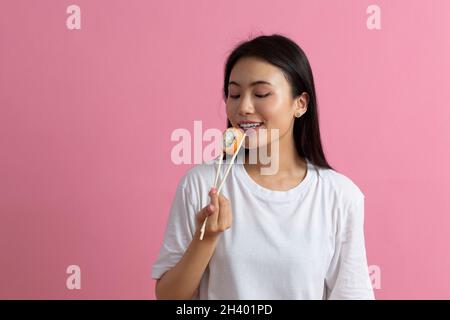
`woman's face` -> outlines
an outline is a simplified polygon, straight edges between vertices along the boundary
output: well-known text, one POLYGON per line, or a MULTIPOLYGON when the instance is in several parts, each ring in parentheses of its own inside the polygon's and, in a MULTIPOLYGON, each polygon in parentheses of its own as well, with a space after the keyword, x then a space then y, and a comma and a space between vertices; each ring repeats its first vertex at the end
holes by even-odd
POLYGON ((260 123, 255 129, 251 129, 246 132, 249 138, 245 141, 245 147, 251 149, 265 146, 278 139, 280 140, 293 139, 293 125, 295 117, 295 113, 302 113, 306 112, 307 101, 305 98, 306 93, 303 94, 301 99, 293 99, 290 85, 283 73, 279 68, 261 59, 250 57, 240 58, 231 71, 228 87, 228 96, 226 102, 226 108, 227 116, 233 127, 245 129, 249 128, 243 123, 250 121, 260 123), (275 133, 274 129, 278 129, 278 137, 275 133), (264 129, 258 134, 259 129, 264 129))

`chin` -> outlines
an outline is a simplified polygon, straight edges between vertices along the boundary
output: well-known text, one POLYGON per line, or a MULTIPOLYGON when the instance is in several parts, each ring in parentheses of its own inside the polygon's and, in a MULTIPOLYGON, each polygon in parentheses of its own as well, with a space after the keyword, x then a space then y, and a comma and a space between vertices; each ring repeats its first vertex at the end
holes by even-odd
POLYGON ((261 148, 266 147, 268 147, 268 144, 265 142, 258 143, 260 142, 258 142, 255 144, 250 145, 250 142, 247 140, 246 140, 243 145, 242 147, 248 150, 252 150, 261 148))

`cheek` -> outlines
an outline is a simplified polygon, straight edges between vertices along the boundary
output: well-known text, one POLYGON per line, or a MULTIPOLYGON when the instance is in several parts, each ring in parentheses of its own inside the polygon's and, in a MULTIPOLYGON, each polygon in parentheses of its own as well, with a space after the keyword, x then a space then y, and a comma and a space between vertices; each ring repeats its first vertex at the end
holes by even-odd
MULTIPOLYGON (((288 108, 284 107, 283 108, 279 108, 264 112, 264 115, 263 115, 267 122, 268 129, 277 129, 278 136, 282 136, 286 134, 290 129, 293 119, 288 115, 290 114, 288 108)), ((273 140, 272 138, 277 136, 269 133, 270 137, 269 140, 273 140)))
POLYGON ((235 100, 228 98, 225 103, 227 113, 232 113, 238 108, 238 104, 237 100, 235 100))
POLYGON ((231 118, 234 113, 233 111, 233 107, 232 104, 231 104, 228 102, 227 101, 225 109, 227 117, 230 118, 231 118))
POLYGON ((260 111, 261 116, 267 121, 270 127, 273 127, 281 129, 286 125, 287 115, 289 114, 286 108, 281 108, 273 107, 269 108, 262 108, 260 111))

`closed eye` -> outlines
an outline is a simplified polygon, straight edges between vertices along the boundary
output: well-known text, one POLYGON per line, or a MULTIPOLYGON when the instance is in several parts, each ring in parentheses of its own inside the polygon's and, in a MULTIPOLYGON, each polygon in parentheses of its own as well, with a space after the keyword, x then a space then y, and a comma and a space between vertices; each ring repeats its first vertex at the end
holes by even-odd
MULTIPOLYGON (((264 98, 270 95, 270 93, 268 93, 264 95, 254 95, 259 98, 264 98)), ((235 99, 239 98, 241 96, 239 95, 230 95, 230 98, 235 99)))

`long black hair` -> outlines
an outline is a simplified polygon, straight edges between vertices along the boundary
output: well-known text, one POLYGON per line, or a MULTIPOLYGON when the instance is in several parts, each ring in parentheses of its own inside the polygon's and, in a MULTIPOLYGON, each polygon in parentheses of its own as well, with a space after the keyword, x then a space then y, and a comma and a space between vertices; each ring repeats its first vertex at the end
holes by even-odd
MULTIPOLYGON (((244 57, 251 57, 260 58, 281 69, 291 86, 291 91, 294 99, 305 92, 309 95, 309 101, 307 111, 299 118, 295 118, 293 132, 296 149, 300 156, 307 159, 316 166, 324 168, 332 169, 325 157, 322 146, 320 135, 316 95, 313 76, 309 62, 304 52, 294 41, 280 34, 274 34, 272 35, 262 35, 250 40, 241 42, 235 47, 228 57, 225 65, 223 93, 225 102, 228 96, 228 85, 229 79, 232 69, 238 60, 244 57)), ((227 119, 227 128, 232 127, 231 123, 227 119)))

